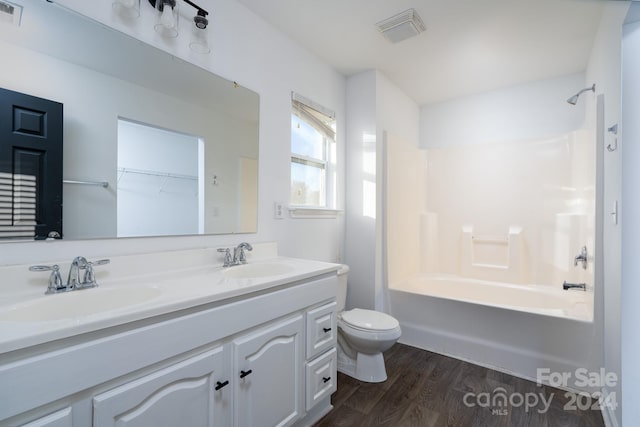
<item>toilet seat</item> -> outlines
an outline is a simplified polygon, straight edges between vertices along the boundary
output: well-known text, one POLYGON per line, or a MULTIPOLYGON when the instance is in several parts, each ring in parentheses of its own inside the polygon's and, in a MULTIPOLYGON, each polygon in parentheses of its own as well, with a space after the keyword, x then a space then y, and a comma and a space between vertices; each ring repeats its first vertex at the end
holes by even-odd
POLYGON ((342 312, 340 317, 344 324, 350 327, 350 328, 366 332, 391 331, 399 328, 399 322, 393 317, 387 314, 378 311, 355 308, 351 310, 342 312))

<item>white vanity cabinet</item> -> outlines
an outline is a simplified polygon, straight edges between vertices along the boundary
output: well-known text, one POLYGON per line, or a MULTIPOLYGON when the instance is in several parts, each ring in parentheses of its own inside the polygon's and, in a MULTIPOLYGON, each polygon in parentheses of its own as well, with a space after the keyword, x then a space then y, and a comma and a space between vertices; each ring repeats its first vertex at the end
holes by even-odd
POLYGON ((0 359, 0 426, 57 427, 101 427, 248 426, 257 427, 310 425, 331 409, 330 395, 335 389, 335 318, 336 274, 332 272, 310 277, 244 296, 203 305, 130 324, 124 324, 12 353, 10 358, 0 359))

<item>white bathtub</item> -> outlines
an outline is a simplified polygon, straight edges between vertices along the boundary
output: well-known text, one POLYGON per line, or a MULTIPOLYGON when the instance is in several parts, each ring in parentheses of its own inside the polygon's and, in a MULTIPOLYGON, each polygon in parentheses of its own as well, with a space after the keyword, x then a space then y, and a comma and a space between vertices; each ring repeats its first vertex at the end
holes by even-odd
MULTIPOLYGON (((601 365, 602 344, 598 337, 601 325, 593 320, 593 291, 562 290, 562 286, 516 285, 491 282, 441 275, 429 275, 411 279, 390 286, 388 290, 388 308, 391 314, 398 319, 402 328, 400 342, 536 381, 538 368, 548 369, 552 372, 573 372, 579 366, 594 370, 601 365)), ((590 388, 570 383, 567 388, 592 392, 590 388)))
POLYGON ((450 275, 427 275, 413 278, 389 287, 393 290, 459 301, 493 307, 589 322, 593 322, 593 292, 573 289, 563 290, 561 286, 537 285, 518 285, 464 278, 450 275))

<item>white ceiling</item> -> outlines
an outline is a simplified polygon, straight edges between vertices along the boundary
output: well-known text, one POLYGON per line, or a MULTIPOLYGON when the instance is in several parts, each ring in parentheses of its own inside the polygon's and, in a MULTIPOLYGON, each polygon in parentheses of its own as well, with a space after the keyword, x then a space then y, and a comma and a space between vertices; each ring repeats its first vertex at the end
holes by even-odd
POLYGON ((346 76, 370 69, 378 69, 420 105, 531 81, 580 72, 585 70, 602 11, 603 0, 305 0, 237 0, 346 76), (413 7, 425 23, 427 30, 418 36, 396 44, 389 43, 375 28, 375 23, 413 7))

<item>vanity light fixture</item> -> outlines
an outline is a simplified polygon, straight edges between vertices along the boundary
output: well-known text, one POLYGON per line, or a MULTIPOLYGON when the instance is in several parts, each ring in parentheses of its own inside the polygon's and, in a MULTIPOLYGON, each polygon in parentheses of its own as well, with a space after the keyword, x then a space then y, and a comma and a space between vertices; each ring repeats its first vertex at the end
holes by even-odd
MULTIPOLYGON (((158 11, 157 21, 154 27, 155 31, 164 37, 171 38, 176 38, 179 33, 178 29, 179 21, 178 0, 148 0, 152 7, 158 11)), ((189 44, 190 49, 198 53, 206 54, 210 52, 208 40, 208 12, 190 0, 181 0, 196 9, 196 14, 193 19, 189 44)), ((136 18, 140 16, 140 0, 112 0, 112 4, 114 11, 124 18, 136 18)), ((0 4, 6 0, 0 0, 0 4)))
MULTIPOLYGON (((150 4, 160 12, 157 23, 154 28, 160 34, 166 37, 177 37, 179 17, 177 0, 149 0, 150 4)), ((207 28, 208 26, 207 11, 201 7, 189 0, 182 0, 197 10, 197 12, 193 19, 193 23, 191 37, 189 45, 192 50, 199 53, 209 53, 208 36, 207 28)))

